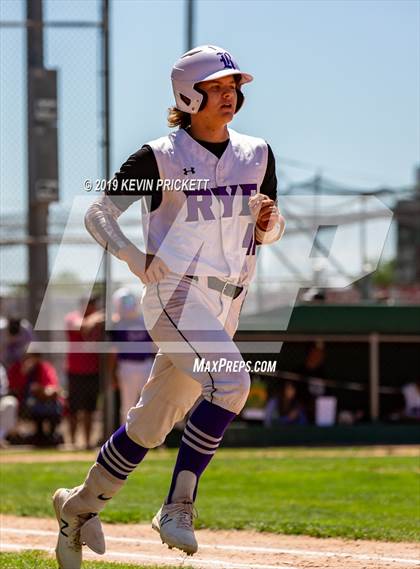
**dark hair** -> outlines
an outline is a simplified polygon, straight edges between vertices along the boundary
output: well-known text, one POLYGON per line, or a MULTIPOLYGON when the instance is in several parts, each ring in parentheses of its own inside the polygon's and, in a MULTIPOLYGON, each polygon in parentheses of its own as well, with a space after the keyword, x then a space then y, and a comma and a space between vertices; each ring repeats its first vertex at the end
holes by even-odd
POLYGON ((167 120, 168 126, 172 128, 177 127, 182 128, 186 128, 191 125, 191 114, 179 110, 174 106, 169 108, 168 109, 168 113, 167 120))

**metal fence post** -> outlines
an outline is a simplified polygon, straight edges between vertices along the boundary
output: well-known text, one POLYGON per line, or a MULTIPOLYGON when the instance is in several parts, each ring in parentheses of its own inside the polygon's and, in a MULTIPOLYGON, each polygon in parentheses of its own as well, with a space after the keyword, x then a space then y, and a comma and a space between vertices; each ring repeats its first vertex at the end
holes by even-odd
POLYGON ((380 380, 379 345, 380 340, 378 333, 372 333, 369 337, 369 373, 370 401, 370 415, 371 421, 377 421, 379 417, 379 384, 380 380))

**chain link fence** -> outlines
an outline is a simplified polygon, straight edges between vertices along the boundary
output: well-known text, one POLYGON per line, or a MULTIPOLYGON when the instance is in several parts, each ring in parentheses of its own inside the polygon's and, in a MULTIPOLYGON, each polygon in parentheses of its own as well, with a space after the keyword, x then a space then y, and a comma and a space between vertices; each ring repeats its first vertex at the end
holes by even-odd
MULTIPOLYGON (((2 268, 0 280, 2 359, 9 369, 9 379, 19 400, 19 415, 33 424, 35 431, 31 434, 57 443, 56 430, 64 415, 68 414, 68 372, 70 363, 66 353, 30 357, 22 347, 20 366, 13 368, 13 361, 9 361, 11 345, 18 343, 24 329, 34 326, 35 322, 18 321, 29 317, 31 311, 28 305, 28 247, 31 241, 27 234, 29 207, 28 189, 27 78, 27 37, 26 2, 22 0, 0 2, 0 79, 2 86, 0 94, 0 139, 1 231, 0 264, 2 268), (36 393, 35 384, 45 387, 36 393), (19 332, 11 329, 20 325, 19 332)), ((67 222, 68 214, 76 197, 85 194, 83 184, 84 179, 99 179, 104 177, 104 100, 102 34, 102 1, 63 0, 59 2, 46 0, 42 3, 43 17, 43 67, 57 72, 59 201, 51 203, 49 207, 47 234, 39 239, 48 243, 48 266, 54 266, 67 222)), ((86 236, 82 225, 74 228, 74 239, 69 243, 61 243, 60 254, 63 258, 62 281, 72 288, 74 297, 82 294, 83 273, 89 260, 89 253, 96 245, 86 236)), ((88 386, 78 392, 83 399, 89 398, 88 386)), ((103 281, 103 267, 99 268, 98 281, 103 281)), ((89 409, 95 410, 96 406, 89 400, 89 409)))

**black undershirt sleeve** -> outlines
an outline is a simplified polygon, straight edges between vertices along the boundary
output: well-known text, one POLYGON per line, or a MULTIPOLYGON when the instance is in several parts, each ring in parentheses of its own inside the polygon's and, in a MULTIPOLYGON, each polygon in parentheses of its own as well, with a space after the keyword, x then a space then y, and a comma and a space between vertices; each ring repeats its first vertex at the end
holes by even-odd
POLYGON ((268 159, 266 172, 262 183, 260 189, 260 193, 264 194, 271 198, 272 200, 277 201, 277 187, 276 168, 274 155, 270 146, 267 143, 268 149, 268 159))
MULTIPOLYGON (((113 203, 123 212, 135 202, 145 196, 151 197, 151 202, 146 200, 147 206, 150 202, 150 210, 153 211, 158 208, 162 200, 162 190, 156 188, 157 182, 160 178, 159 171, 155 156, 152 149, 149 145, 144 145, 136 152, 129 157, 115 174, 113 179, 107 188, 105 192, 110 198, 113 203), (142 180, 146 181, 151 180, 153 185, 151 189, 141 185, 142 180)), ((260 192, 266 195, 275 201, 277 198, 277 184, 275 160, 271 147, 268 145, 268 155, 267 168, 263 181, 261 185, 260 192)))
POLYGON ((160 205, 162 198, 162 190, 155 187, 160 177, 158 168, 155 156, 150 146, 145 145, 129 157, 115 174, 105 193, 109 196, 111 200, 122 212, 135 202, 145 196, 151 197, 151 210, 155 210, 160 205), (147 181, 152 180, 152 188, 146 188, 145 183, 142 188, 141 180, 147 181), (130 180, 134 180, 130 185, 130 180))

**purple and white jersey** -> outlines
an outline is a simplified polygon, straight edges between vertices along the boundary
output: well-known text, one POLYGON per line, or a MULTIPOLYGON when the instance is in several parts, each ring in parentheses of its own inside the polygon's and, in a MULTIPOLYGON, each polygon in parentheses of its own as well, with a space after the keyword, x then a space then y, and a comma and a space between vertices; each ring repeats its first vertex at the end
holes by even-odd
POLYGON ((267 143, 262 139, 240 134, 229 128, 229 143, 220 159, 190 136, 187 131, 182 129, 148 143, 154 152, 161 179, 168 184, 159 207, 150 213, 142 202, 142 224, 147 251, 162 258, 174 273, 214 276, 246 284, 251 280, 255 266, 255 224, 248 205, 249 198, 259 192, 267 168, 268 150, 267 143), (207 180, 207 184, 200 181, 200 188, 171 190, 171 180, 207 180))

